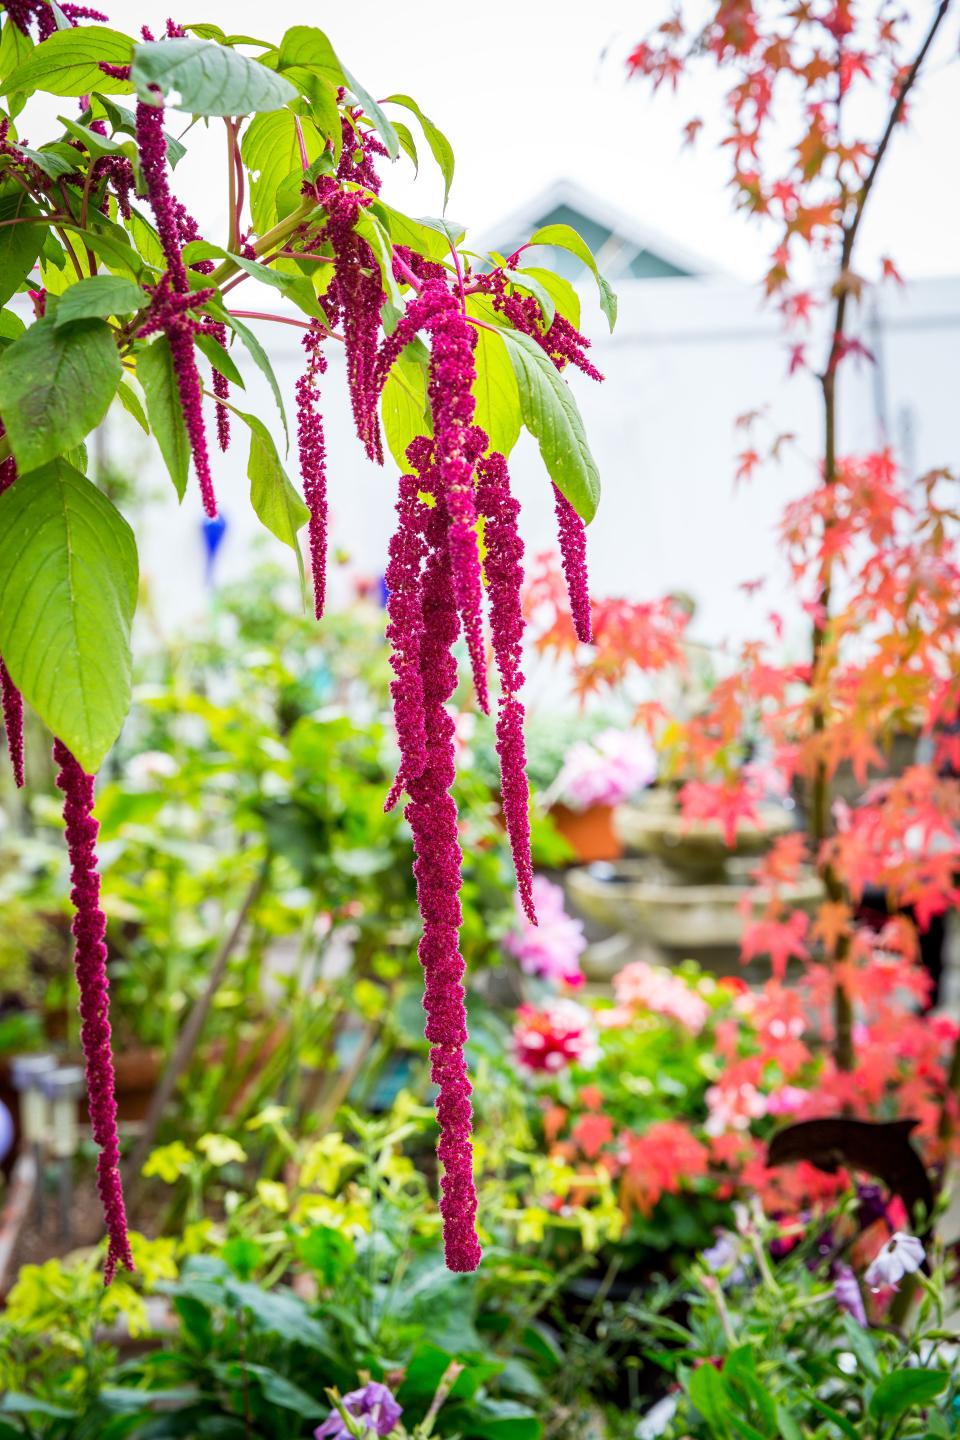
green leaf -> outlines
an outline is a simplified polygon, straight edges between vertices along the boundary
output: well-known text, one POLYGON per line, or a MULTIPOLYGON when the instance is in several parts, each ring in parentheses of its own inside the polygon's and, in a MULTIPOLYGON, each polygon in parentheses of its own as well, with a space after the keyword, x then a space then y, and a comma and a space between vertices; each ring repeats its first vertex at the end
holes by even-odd
POLYGON ((183 499, 187 484, 191 451, 188 436, 183 418, 176 374, 168 339, 161 335, 137 355, 137 377, 144 391, 151 430, 155 436, 163 459, 179 498, 183 499))
POLYGON ((16 1392, 7 1392, 0 1399, 0 1411, 9 1414, 37 1414, 53 1418, 75 1418, 78 1412, 29 1395, 16 1392))
POLYGON ((117 388, 123 370, 111 329, 101 320, 79 322, 69 327, 57 328, 53 317, 47 317, 30 326, 0 357, 0 410, 20 472, 33 469, 78 444, 102 420, 117 388))
POLYGON ((850 1440, 859 1440, 859 1433, 855 1425, 840 1412, 825 1402, 810 1394, 806 1399, 814 1410, 829 1420, 850 1440))
POLYGON ((255 416, 228 406, 250 428, 251 438, 247 473, 251 486, 250 495, 253 509, 267 530, 293 551, 297 558, 302 584, 304 580, 303 561, 296 534, 309 520, 310 512, 290 481, 280 461, 274 442, 266 425, 255 416))
POLYGON ((128 380, 125 376, 121 381, 117 391, 117 398, 123 407, 131 416, 144 432, 149 434, 149 424, 139 397, 128 380))
POLYGON ((278 69, 305 68, 316 71, 336 87, 344 83, 344 72, 333 46, 325 32, 317 27, 302 25, 287 30, 281 40, 278 57, 278 69))
POLYGON ((288 81, 264 65, 214 41, 186 38, 139 44, 135 47, 131 78, 142 101, 156 105, 155 87, 159 88, 168 105, 195 115, 230 117, 280 109, 296 97, 296 90, 288 81))
POLYGON ((129 314, 148 304, 148 297, 142 288, 131 280, 111 275, 96 275, 71 286, 61 297, 54 318, 54 325, 57 329, 78 320, 129 314))
POLYGON ((100 61, 120 66, 130 63, 133 51, 133 41, 121 33, 98 24, 57 31, 35 49, 7 78, 3 87, 5 93, 42 91, 56 95, 73 97, 96 90, 105 93, 129 93, 132 88, 130 83, 105 74, 100 67, 100 61))
POLYGON ((390 453, 401 471, 407 471, 406 448, 415 437, 432 433, 427 401, 426 377, 420 364, 401 355, 389 373, 383 392, 381 403, 384 431, 390 453))
POLYGON ((29 36, 25 35, 13 21, 6 19, 0 33, 0 82, 22 65, 34 49, 34 45, 29 36))
POLYGON ((890 1420, 897 1419, 913 1407, 929 1405, 946 1387, 950 1377, 946 1371, 916 1368, 901 1368, 883 1377, 876 1386, 869 1404, 869 1413, 875 1417, 890 1420))
POLYGON ((128 524, 98 488, 61 458, 24 474, 0 498, 0 649, 15 684, 52 732, 68 746, 84 769, 95 772, 118 736, 129 706, 131 690, 130 630, 137 598, 138 564, 135 540, 128 524))
POLYGON ((581 316, 580 298, 574 287, 567 279, 544 267, 527 267, 516 272, 517 275, 527 276, 539 282, 552 298, 556 311, 566 318, 575 329, 580 330, 581 316))
POLYGON ((371 95, 347 69, 343 66, 343 75, 348 88, 353 94, 365 115, 371 122, 383 141, 391 160, 397 160, 400 150, 399 141, 394 127, 380 106, 371 95))
MULTIPOLYGON (((98 92, 94 92, 91 97, 101 105, 115 132, 123 132, 132 136, 136 136, 136 113, 98 92)), ((168 162, 173 170, 186 153, 186 147, 172 135, 164 131, 168 162)))
MULTIPOLYGON (((474 355, 477 376, 473 391, 476 400, 475 423, 484 429, 490 440, 491 449, 508 456, 518 440, 522 424, 520 396, 514 368, 501 335, 479 327, 476 331, 477 343, 474 355)), ((496 313, 489 301, 478 296, 468 296, 467 301, 467 314, 495 323, 496 313)))
POLYGON ((105 233, 95 226, 84 231, 77 226, 64 224, 63 228, 72 234, 82 236, 85 245, 112 270, 120 270, 135 278, 141 276, 146 268, 140 256, 130 243, 128 238, 120 239, 114 232, 121 227, 113 227, 109 233, 105 233))
POLYGON ((26 327, 21 317, 12 310, 3 310, 0 314, 0 345, 7 345, 24 333, 26 327))
POLYGON ((45 226, 41 224, 7 223, 16 219, 21 220, 39 214, 37 208, 20 186, 13 191, 0 197, 0 228, 0 306, 4 304, 18 289, 39 256, 45 236, 45 226))
POLYGON ((404 94, 395 94, 388 97, 386 103, 394 103, 402 106, 412 112, 419 120, 429 147, 440 169, 445 182, 444 199, 444 211, 447 204, 454 174, 455 160, 452 147, 446 137, 439 129, 422 111, 417 103, 410 97, 404 94))
POLYGON ((243 379, 232 357, 214 336, 205 332, 198 332, 195 337, 196 345, 206 357, 214 369, 239 388, 245 388, 243 379))
POLYGON ((845 1313, 842 1318, 842 1323, 848 1345, 867 1374, 879 1379, 880 1370, 875 1347, 869 1334, 850 1314, 845 1313))
POLYGON ((372 203, 365 213, 375 213, 386 228, 394 244, 406 245, 427 258, 437 261, 449 260, 449 245, 445 234, 439 231, 434 223, 429 225, 405 215, 379 199, 372 203))
POLYGON ((528 240, 529 245, 546 245, 564 249, 575 255, 593 274, 598 287, 601 308, 612 332, 617 319, 617 297, 607 281, 599 272, 595 258, 586 243, 573 227, 565 224, 553 224, 538 228, 528 240))
POLYGON ((726 1435, 728 1431, 726 1421, 730 1406, 730 1396, 721 1374, 709 1362, 702 1365, 691 1373, 685 1385, 691 1401, 712 1429, 721 1435, 726 1435))
POLYGON ((229 316, 229 323, 235 333, 240 339, 257 367, 267 380, 279 411, 282 424, 284 429, 287 452, 289 448, 289 433, 282 395, 274 370, 266 353, 255 334, 235 317, 229 316))
POLYGON ((543 1424, 527 1406, 512 1400, 496 1400, 478 1396, 466 1407, 453 1405, 445 1408, 444 1413, 446 1425, 459 1432, 481 1440, 539 1440, 543 1433, 543 1424))
POLYGON ((255 1378, 258 1383, 264 1398, 272 1404, 294 1412, 304 1421, 319 1419, 328 1415, 328 1406, 321 1402, 275 1370, 262 1365, 249 1363, 244 1366, 237 1365, 228 1367, 231 1371, 245 1372, 255 1378))
MULTIPOLYGON (((134 158, 135 148, 130 141, 122 143, 101 135, 87 126, 61 115, 57 117, 70 136, 80 141, 93 158, 100 158, 111 155, 124 154, 130 159, 134 158)), ((74 171, 76 168, 76 155, 74 151, 74 171)))
POLYGON ((394 120, 394 126, 402 149, 414 165, 415 176, 419 175, 419 159, 416 144, 410 129, 405 123, 394 120))
POLYGON ((77 153, 64 143, 54 142, 37 151, 26 146, 20 146, 21 153, 35 164, 50 178, 55 179, 77 172, 77 153))
MULTIPOLYGON (((296 116, 287 109, 256 116, 244 132, 241 143, 242 159, 251 175, 250 196, 251 216, 256 233, 262 234, 278 221, 277 192, 281 182, 292 173, 301 172, 301 159, 296 129, 296 116)), ((309 117, 302 117, 300 121, 308 157, 311 162, 324 153, 325 137, 309 117)))
POLYGON ((600 492, 599 474, 587 441, 581 416, 572 392, 536 341, 522 333, 502 328, 499 332, 505 340, 516 377, 524 423, 537 440, 548 474, 587 524, 596 513, 600 492))
POLYGON ((514 288, 525 290, 535 298, 540 306, 545 327, 549 328, 556 312, 556 307, 551 293, 528 271, 516 271, 507 269, 504 274, 514 288))

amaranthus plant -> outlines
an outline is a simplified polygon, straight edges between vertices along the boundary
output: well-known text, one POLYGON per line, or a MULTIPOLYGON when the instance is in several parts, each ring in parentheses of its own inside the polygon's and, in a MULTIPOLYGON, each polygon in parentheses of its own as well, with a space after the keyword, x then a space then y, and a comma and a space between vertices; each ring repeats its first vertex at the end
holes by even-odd
MULTIPOLYGON (((437 1086, 446 1256, 452 1269, 472 1269, 479 1263, 471 1153, 471 1091, 462 1050, 467 1036, 458 935, 461 857, 455 804, 453 724, 446 707, 459 677, 452 647, 463 632, 478 706, 489 709, 482 613, 486 593, 499 686, 497 730, 505 809, 523 906, 533 915, 520 667, 522 552, 506 460, 523 424, 536 436, 553 490, 577 635, 589 636, 584 527, 595 511, 600 484, 575 401, 561 373, 569 363, 599 379, 568 314, 570 287, 523 267, 523 252, 486 258, 465 249, 459 224, 403 215, 380 197, 382 167, 418 150, 403 115, 415 118, 450 190, 455 161, 448 141, 411 98, 399 93, 377 103, 344 66, 324 32, 308 25, 293 27, 276 44, 198 24, 127 37, 94 12, 41 0, 9 0, 0 36, 0 283, 0 489, 0 676, 11 761, 22 780, 21 715, 26 700, 55 736, 74 886, 76 959, 94 1134, 101 1150, 100 1185, 110 1237, 107 1271, 131 1262, 119 1179, 103 921, 96 867, 93 777, 121 728, 130 700, 130 633, 137 593, 137 548, 126 521, 87 473, 85 439, 117 402, 152 436, 182 501, 193 469, 205 514, 217 515, 216 454, 206 431, 211 407, 220 450, 247 431, 252 506, 265 527, 300 557, 299 532, 306 527, 316 614, 323 614, 328 511, 321 393, 330 345, 344 346, 350 406, 362 449, 377 464, 389 453, 401 473, 388 572, 394 703, 402 763, 388 804, 404 794, 415 841, 427 1022, 437 1086), (176 174, 190 115, 224 125, 228 234, 215 244, 176 197, 176 174), (306 360, 297 390, 300 491, 283 466, 288 427, 279 387, 250 319, 302 329, 306 360), (244 383, 232 353, 239 349, 266 376, 278 406, 273 425, 233 405, 231 388, 244 383), (31 147, 17 120, 34 91, 65 98, 52 137, 31 147), (276 310, 238 309, 236 290, 253 279, 275 292, 276 310)), ((529 242, 570 250, 594 273, 611 326, 616 304, 582 239, 567 226, 549 226, 529 242)))

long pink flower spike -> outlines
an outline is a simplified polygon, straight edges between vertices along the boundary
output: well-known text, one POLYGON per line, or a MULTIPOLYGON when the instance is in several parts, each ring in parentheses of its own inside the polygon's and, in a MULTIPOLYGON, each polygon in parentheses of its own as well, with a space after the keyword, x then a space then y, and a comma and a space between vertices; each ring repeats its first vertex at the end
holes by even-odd
POLYGON ((425 1035, 431 1046, 431 1076, 438 1088, 437 1111, 440 1133, 437 1152, 443 1166, 440 1200, 446 1263, 453 1272, 476 1270, 482 1253, 476 1232, 477 1200, 473 1176, 471 1090, 464 1053, 467 1031, 462 957, 459 951, 461 860, 456 805, 449 792, 455 776, 454 723, 446 705, 456 686, 456 663, 451 651, 460 629, 446 532, 449 523, 441 495, 432 511, 423 506, 425 535, 429 551, 422 582, 422 633, 420 639, 420 664, 426 736, 426 762, 420 777, 404 779, 411 798, 405 812, 414 836, 416 884, 423 931, 418 953, 424 972, 425 1035))
POLYGON ((94 1139, 98 1146, 97 1183, 109 1239, 104 1275, 105 1284, 109 1285, 119 1263, 132 1272, 134 1264, 129 1241, 119 1166, 120 1158, 111 1039, 105 937, 107 920, 100 906, 100 881, 97 865, 96 842, 99 826, 92 814, 94 799, 94 779, 82 769, 68 748, 59 739, 54 741, 53 754, 59 769, 56 783, 64 795, 64 816, 72 884, 71 897, 75 912, 72 929, 75 940, 74 961, 80 997, 81 1041, 84 1052, 89 1111, 94 1139))
MULTIPOLYGON (((17 788, 22 788, 25 782, 24 759, 24 710, 22 696, 11 678, 4 662, 0 657, 0 698, 11 766, 17 788)), ((4 493, 17 479, 17 470, 13 456, 8 456, 0 465, 0 494, 4 493)), ((4 428, 0 420, 0 435, 4 434, 4 428)))
POLYGON ((524 730, 524 707, 518 696, 525 679, 520 667, 524 626, 522 599, 524 545, 518 530, 519 502, 511 495, 509 473, 504 457, 496 452, 478 462, 478 508, 485 519, 485 551, 484 566, 488 589, 490 621, 501 689, 496 728, 496 745, 500 763, 503 812, 512 851, 520 902, 530 922, 537 923, 533 894, 533 875, 524 730))
POLYGON ((318 381, 326 370, 326 358, 322 350, 324 331, 315 321, 304 334, 302 342, 308 358, 305 370, 296 383, 299 458, 305 501, 310 513, 308 531, 316 619, 322 618, 325 609, 328 528, 328 512, 325 434, 319 404, 318 381))

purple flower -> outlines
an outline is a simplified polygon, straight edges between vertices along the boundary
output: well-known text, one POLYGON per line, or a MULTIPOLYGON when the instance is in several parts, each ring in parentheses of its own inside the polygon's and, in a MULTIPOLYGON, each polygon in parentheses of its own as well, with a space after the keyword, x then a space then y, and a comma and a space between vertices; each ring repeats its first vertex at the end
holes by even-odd
POLYGON ((308 357, 306 369, 296 382, 299 458, 305 501, 310 513, 308 532, 316 619, 322 618, 325 606, 328 516, 325 433, 319 406, 318 377, 326 372, 326 359, 321 348, 325 331, 315 320, 303 336, 303 345, 308 357))
POLYGON ((71 870, 71 898, 75 912, 72 929, 75 940, 74 962, 80 998, 81 1040, 85 1061, 89 1111, 94 1140, 98 1146, 97 1184, 109 1239, 104 1279, 109 1284, 119 1263, 133 1271, 119 1167, 120 1154, 116 1120, 115 1079, 112 1056, 105 940, 106 918, 100 906, 100 884, 96 848, 99 825, 93 815, 94 779, 84 771, 67 747, 57 738, 53 748, 54 759, 59 768, 56 783, 64 795, 65 832, 71 870))
POLYGON ((864 1328, 867 1324, 867 1317, 863 1298, 855 1272, 848 1266, 839 1264, 836 1271, 833 1289, 834 1298, 839 1308, 847 1312, 864 1328))
MULTIPOLYGON (((363 1388, 348 1393, 342 1397, 342 1405, 349 1415, 363 1421, 366 1435, 388 1436, 402 1416, 403 1410, 387 1387, 380 1382, 370 1381, 363 1388)), ((347 1428, 342 1416, 337 1409, 332 1409, 328 1418, 314 1432, 315 1440, 349 1440, 351 1432, 347 1428)))
POLYGON ((579 961, 587 945, 582 923, 565 912, 563 889, 542 876, 533 878, 532 898, 535 903, 538 924, 532 924, 518 904, 518 928, 504 939, 504 948, 517 959, 524 973, 556 984, 560 983, 575 987, 582 985, 584 978, 579 961))

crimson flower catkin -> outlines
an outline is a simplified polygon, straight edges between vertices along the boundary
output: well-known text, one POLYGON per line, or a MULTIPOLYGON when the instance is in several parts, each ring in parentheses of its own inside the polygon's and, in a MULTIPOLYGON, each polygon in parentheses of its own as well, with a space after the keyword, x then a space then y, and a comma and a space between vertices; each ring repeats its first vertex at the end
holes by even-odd
POLYGON ((97 864, 96 842, 99 826, 93 815, 94 778, 86 773, 60 739, 54 742, 53 753, 58 768, 57 785, 64 795, 64 818, 71 873, 71 897, 75 912, 72 928, 75 944, 74 962, 80 998, 81 1040, 84 1053, 89 1112, 94 1139, 98 1147, 97 1184, 108 1232, 108 1250, 104 1274, 105 1283, 110 1284, 118 1264, 133 1270, 119 1166, 120 1157, 116 1118, 115 1079, 111 1047, 105 937, 107 920, 100 906, 100 882, 97 864))
POLYGON ((525 680, 520 666, 524 628, 522 596, 524 546, 518 530, 519 503, 511 494, 508 468, 503 456, 496 452, 478 462, 477 506, 484 518, 485 556, 484 563, 489 599, 490 623, 501 688, 496 727, 496 745, 500 764, 503 813, 511 846, 520 900, 525 913, 535 925, 528 788, 524 733, 524 706, 517 696, 525 680))
POLYGON ((419 654, 426 741, 425 764, 419 777, 404 777, 410 799, 405 812, 413 833, 415 856, 414 870, 423 931, 418 953, 424 972, 425 1035, 431 1046, 431 1076, 438 1089, 436 1106, 440 1133, 437 1151, 443 1167, 440 1204, 447 1266, 455 1272, 476 1270, 482 1254, 475 1228, 477 1202, 473 1176, 471 1091, 464 1053, 467 1029, 463 981, 464 965, 459 949, 461 862, 456 805, 449 791, 455 777, 454 723, 446 705, 456 686, 457 676, 452 647, 460 630, 446 530, 449 522, 441 495, 435 495, 435 506, 427 511, 423 521, 428 550, 420 594, 422 627, 419 654))
POLYGON ((308 536, 316 618, 320 619, 324 613, 326 590, 328 512, 325 435, 319 404, 319 377, 326 372, 326 359, 322 349, 325 332, 319 324, 312 322, 302 341, 307 357, 307 365, 296 385, 299 459, 304 491, 304 499, 310 513, 308 536))

